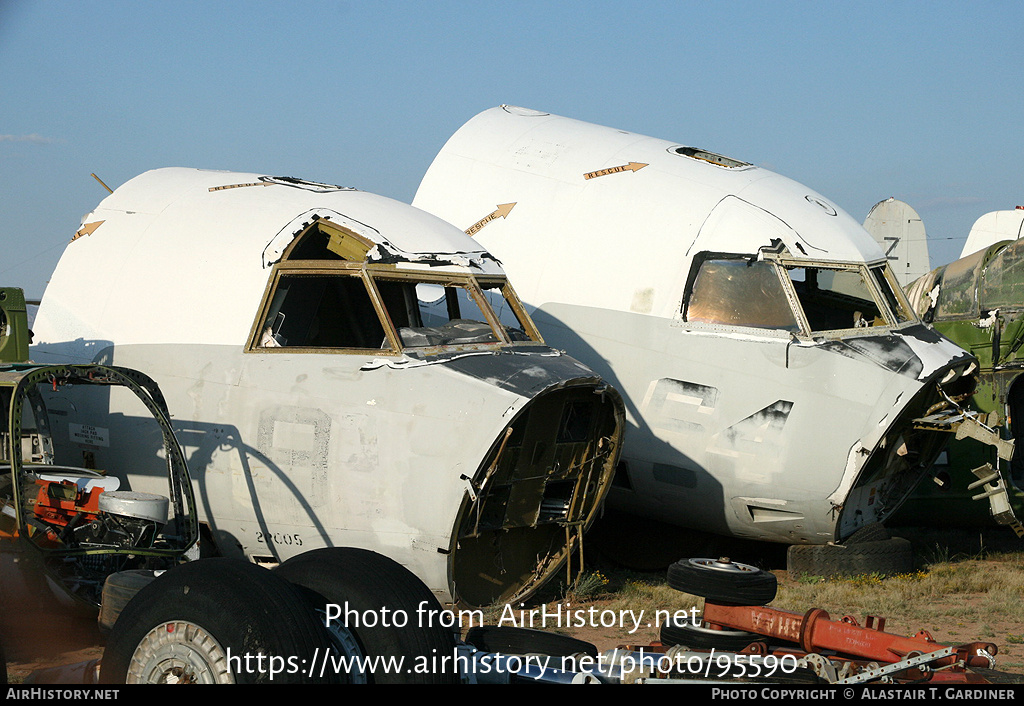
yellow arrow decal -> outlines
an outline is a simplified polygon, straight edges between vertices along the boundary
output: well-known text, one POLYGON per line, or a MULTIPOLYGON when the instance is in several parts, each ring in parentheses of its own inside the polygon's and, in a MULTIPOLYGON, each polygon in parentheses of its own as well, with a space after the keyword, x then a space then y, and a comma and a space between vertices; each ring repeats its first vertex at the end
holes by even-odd
POLYGON ((83 236, 92 235, 105 221, 101 220, 101 221, 92 222, 84 225, 78 230, 72 238, 71 242, 83 236))
POLYGON ((611 174, 627 171, 635 172, 647 166, 647 163, 630 162, 626 165, 618 166, 600 170, 584 174, 584 179, 590 179, 611 174))
POLYGON ((505 219, 517 202, 498 205, 496 210, 475 223, 463 232, 472 237, 481 229, 490 222, 500 217, 505 219))
POLYGON ((268 186, 273 185, 273 182, 252 182, 248 183, 243 183, 233 184, 211 187, 207 191, 213 192, 230 189, 258 186, 268 186))

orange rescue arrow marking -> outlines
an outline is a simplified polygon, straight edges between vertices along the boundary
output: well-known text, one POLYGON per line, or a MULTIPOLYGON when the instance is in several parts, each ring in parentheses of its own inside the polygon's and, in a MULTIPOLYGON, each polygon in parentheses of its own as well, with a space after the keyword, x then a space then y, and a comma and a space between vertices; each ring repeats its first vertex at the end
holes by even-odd
POLYGON ((212 192, 229 189, 258 186, 269 186, 274 184, 271 182, 253 182, 249 183, 242 183, 211 187, 207 191, 212 192))
POLYGON ((584 179, 590 179, 611 174, 627 171, 635 172, 647 166, 647 163, 630 162, 626 165, 619 166, 600 170, 584 174, 584 179))
POLYGON ((100 221, 92 222, 84 225, 78 230, 72 238, 71 242, 83 236, 90 235, 94 233, 98 228, 101 225, 106 221, 100 221))
POLYGON ((473 236, 481 229, 490 222, 500 217, 505 219, 517 202, 498 205, 497 209, 482 219, 478 221, 464 231, 468 236, 473 236))

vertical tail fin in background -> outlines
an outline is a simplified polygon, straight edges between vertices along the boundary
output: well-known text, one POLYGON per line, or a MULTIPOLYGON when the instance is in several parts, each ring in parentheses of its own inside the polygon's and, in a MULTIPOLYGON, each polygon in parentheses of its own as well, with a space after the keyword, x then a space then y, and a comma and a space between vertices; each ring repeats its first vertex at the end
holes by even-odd
POLYGON ((863 226, 881 246, 887 257, 900 285, 904 287, 931 270, 927 239, 923 223, 917 212, 905 202, 891 197, 874 205, 867 216, 863 226))
POLYGON ((1005 210, 990 212, 983 215, 974 223, 960 255, 961 258, 988 247, 1000 241, 1020 239, 1024 233, 1024 207, 1018 206, 1013 210, 1005 210))

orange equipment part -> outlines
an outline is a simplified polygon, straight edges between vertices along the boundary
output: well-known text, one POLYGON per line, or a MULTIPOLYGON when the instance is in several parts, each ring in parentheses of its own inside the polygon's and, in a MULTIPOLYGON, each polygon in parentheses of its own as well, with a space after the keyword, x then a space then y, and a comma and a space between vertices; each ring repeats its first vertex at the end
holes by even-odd
POLYGON ((75 483, 67 481, 47 481, 42 479, 34 481, 39 488, 36 497, 33 510, 36 516, 50 524, 66 526, 80 513, 86 513, 86 519, 94 519, 99 513, 98 502, 103 489, 80 490, 75 483))
MULTIPOLYGON (((886 663, 898 662, 914 654, 925 654, 944 648, 923 629, 911 638, 884 632, 884 620, 869 616, 865 627, 860 626, 854 617, 846 616, 840 621, 830 620, 827 611, 815 608, 802 615, 768 607, 725 605, 707 601, 703 613, 703 622, 709 626, 741 630, 796 643, 806 652, 818 652, 828 650, 886 663)), ((942 666, 963 660, 967 666, 990 667, 989 658, 979 653, 982 649, 989 655, 995 655, 998 647, 991 643, 975 642, 956 647, 956 655, 936 661, 935 666, 942 666)))

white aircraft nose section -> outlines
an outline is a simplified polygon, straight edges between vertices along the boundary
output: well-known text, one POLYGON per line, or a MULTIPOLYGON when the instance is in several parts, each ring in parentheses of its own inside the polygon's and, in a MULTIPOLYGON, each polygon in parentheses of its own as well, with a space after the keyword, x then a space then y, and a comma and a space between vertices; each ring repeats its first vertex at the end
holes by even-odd
POLYGON ((780 219, 767 211, 734 195, 729 195, 717 204, 702 226, 697 236, 687 252, 688 256, 701 251, 715 251, 725 237, 732 242, 736 252, 756 252, 762 247, 773 242, 780 241, 792 252, 800 252, 804 247, 795 231, 780 219))
POLYGON ((503 264, 548 341, 589 365, 622 391, 632 422, 623 453, 625 473, 609 500, 626 511, 688 527, 769 541, 816 544, 843 539, 865 522, 885 518, 923 476, 945 438, 938 431, 913 430, 913 420, 938 401, 937 380, 970 364, 969 354, 934 335, 919 320, 871 234, 835 204, 806 186, 755 165, 706 150, 575 120, 501 106, 474 116, 449 139, 422 179, 413 204, 465 229, 502 203, 516 203, 514 210, 473 233, 503 264))
MULTIPOLYGON (((66 249, 48 287, 36 326, 36 356, 135 363, 163 382, 169 406, 189 442, 202 516, 221 552, 268 565, 316 548, 351 546, 380 552, 411 569, 440 597, 478 605, 527 597, 566 562, 603 503, 616 467, 625 424, 622 398, 587 367, 546 345, 496 259, 463 231, 406 204, 351 189, 295 178, 174 168, 151 171, 123 185, 99 205, 86 228, 66 249)), ((133 418, 112 397, 110 436, 126 439, 104 468, 130 482, 131 491, 152 492, 159 455, 134 447, 133 418)), ((124 512, 149 512, 141 498, 121 498, 124 512)), ((82 408, 83 425, 96 413, 82 408)))

